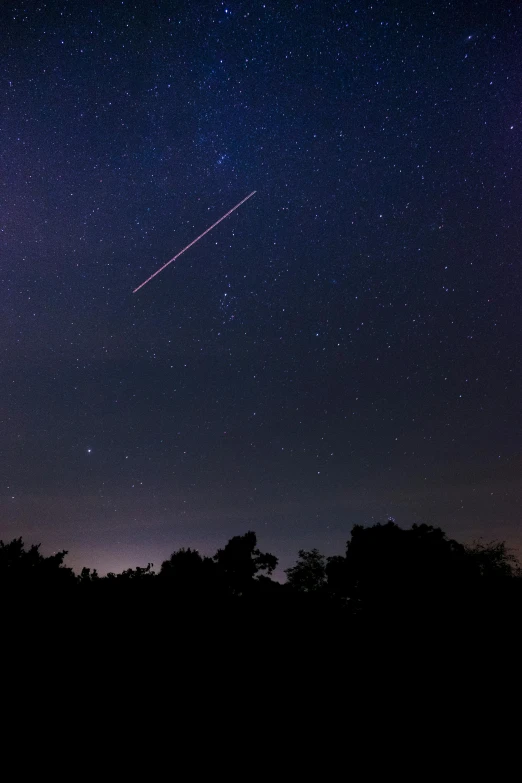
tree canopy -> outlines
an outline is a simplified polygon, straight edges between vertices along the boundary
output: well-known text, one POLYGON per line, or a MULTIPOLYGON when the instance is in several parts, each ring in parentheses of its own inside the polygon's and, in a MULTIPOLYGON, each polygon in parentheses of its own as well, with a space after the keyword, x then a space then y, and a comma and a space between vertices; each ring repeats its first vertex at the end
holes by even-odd
POLYGON ((38 597, 52 592, 88 603, 92 599, 100 607, 108 600, 127 601, 128 606, 139 599, 144 606, 171 605, 179 611, 184 607, 248 605, 254 600, 258 609, 264 601, 272 614, 279 611, 285 616, 321 605, 325 613, 338 612, 338 622, 346 623, 349 617, 408 619, 418 624, 423 619, 466 617, 497 613, 509 606, 522 608, 522 574, 517 560, 504 542, 462 544, 450 538, 439 528, 424 524, 405 529, 390 520, 383 524, 353 526, 344 554, 327 557, 315 549, 299 551, 296 563, 285 571, 287 579, 284 585, 272 578, 279 562, 277 557, 258 548, 256 534, 252 531, 233 537, 210 558, 191 548, 177 549, 155 571, 152 563, 102 577, 85 567, 77 576, 64 562, 66 550, 43 556, 39 544, 26 548, 21 537, 6 543, 0 541, 0 586, 7 600, 22 597, 38 597))

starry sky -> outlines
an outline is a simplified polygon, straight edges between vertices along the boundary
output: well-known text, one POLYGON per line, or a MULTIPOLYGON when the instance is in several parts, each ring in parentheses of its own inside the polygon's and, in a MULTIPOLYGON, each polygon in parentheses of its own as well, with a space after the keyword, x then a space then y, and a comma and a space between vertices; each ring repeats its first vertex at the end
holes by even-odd
POLYGON ((0 17, 0 538, 41 542, 43 553, 68 548, 68 565, 113 570, 161 560, 182 545, 210 554, 232 536, 254 529, 261 547, 280 556, 279 576, 303 547, 341 554, 353 523, 372 524, 392 516, 402 525, 427 521, 461 540, 502 538, 521 551, 521 250, 522 12, 517 3, 491 2, 186 2, 121 0, 20 3, 3 0, 0 17), (135 295, 136 286, 254 189, 257 194, 135 295))

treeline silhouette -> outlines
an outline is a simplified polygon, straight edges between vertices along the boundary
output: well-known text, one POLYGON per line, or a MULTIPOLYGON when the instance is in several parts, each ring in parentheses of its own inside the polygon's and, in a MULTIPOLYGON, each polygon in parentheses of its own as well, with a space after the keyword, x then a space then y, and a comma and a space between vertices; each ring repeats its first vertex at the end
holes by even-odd
POLYGON ((279 560, 272 554, 259 551, 255 532, 233 537, 210 558, 193 549, 178 549, 155 571, 152 564, 102 576, 87 567, 78 574, 64 564, 66 550, 45 557, 37 544, 26 548, 21 537, 0 545, 0 585, 4 606, 15 617, 24 612, 44 612, 48 616, 94 622, 127 619, 131 624, 138 619, 176 615, 176 622, 213 621, 219 616, 222 628, 227 622, 266 627, 278 622, 287 630, 301 630, 311 623, 319 623, 323 634, 336 635, 366 627, 393 628, 493 625, 519 614, 522 604, 522 576, 519 564, 504 542, 476 543, 470 547, 449 538, 441 529, 420 523, 404 530, 392 520, 369 527, 354 526, 344 554, 326 558, 316 549, 299 551, 297 563, 286 570, 287 582, 282 584, 271 578, 279 560))

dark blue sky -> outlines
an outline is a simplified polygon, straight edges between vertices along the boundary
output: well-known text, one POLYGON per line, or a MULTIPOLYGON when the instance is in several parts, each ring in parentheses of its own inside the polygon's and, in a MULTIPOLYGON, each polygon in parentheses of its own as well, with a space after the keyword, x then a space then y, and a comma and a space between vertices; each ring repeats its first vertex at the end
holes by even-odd
POLYGON ((161 560, 182 544, 210 552, 234 534, 256 529, 260 543, 289 566, 300 547, 341 553, 352 525, 395 518, 399 524, 428 521, 461 540, 504 538, 520 548, 521 446, 520 388, 522 203, 521 9, 500 2, 442 3, 85 2, 2 3, 0 14, 0 199, 0 538, 42 542, 43 552, 66 547, 71 566, 96 565, 101 571, 161 560), (131 290, 252 190, 257 194, 137 294, 131 290))

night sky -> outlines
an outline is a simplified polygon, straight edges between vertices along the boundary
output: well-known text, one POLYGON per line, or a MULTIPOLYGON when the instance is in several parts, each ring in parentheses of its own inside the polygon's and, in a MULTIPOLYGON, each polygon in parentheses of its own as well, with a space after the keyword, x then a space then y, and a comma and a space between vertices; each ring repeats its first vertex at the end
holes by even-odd
POLYGON ((342 553, 353 524, 428 522, 463 540, 503 538, 520 550, 521 438, 522 11, 517 3, 489 2, 119 2, 2 2, 0 13, 0 539, 42 543, 42 552, 69 549, 68 565, 113 570, 160 561, 182 545, 210 554, 235 535, 254 529, 261 548, 280 556, 281 571, 295 560, 299 548, 317 547, 326 554, 342 553), (136 294, 134 288, 254 189, 257 194, 136 294))

